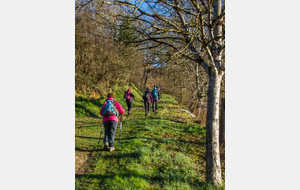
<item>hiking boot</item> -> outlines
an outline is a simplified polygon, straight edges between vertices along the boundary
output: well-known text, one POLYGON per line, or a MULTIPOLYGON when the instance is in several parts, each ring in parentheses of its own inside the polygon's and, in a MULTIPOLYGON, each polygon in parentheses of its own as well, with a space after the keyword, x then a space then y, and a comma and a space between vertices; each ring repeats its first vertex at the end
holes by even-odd
POLYGON ((104 146, 104 149, 108 149, 109 147, 108 146, 108 142, 106 142, 104 146))
POLYGON ((115 148, 114 147, 110 147, 109 150, 111 152, 115 150, 115 148))

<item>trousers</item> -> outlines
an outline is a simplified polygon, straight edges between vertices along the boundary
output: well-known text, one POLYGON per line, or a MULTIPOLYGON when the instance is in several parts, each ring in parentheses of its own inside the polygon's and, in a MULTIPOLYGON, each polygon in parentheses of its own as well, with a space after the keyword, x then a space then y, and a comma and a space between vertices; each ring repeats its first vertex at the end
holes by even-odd
POLYGON ((114 140, 115 136, 118 123, 118 122, 110 120, 111 121, 108 121, 104 122, 105 132, 104 143, 104 145, 107 141, 109 145, 109 147, 114 147, 114 140))

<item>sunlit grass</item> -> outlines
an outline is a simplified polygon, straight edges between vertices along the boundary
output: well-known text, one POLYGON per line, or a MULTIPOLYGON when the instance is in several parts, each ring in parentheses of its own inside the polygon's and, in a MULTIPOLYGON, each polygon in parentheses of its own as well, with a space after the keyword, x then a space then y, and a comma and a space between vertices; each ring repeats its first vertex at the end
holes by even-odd
MULTIPOLYGON (((92 153, 89 161, 88 173, 76 179, 75 183, 76 189, 214 189, 209 184, 205 183, 205 128, 197 124, 193 123, 193 119, 177 109, 176 102, 170 95, 163 95, 163 99, 159 103, 159 107, 158 112, 154 113, 151 110, 151 116, 144 117, 143 101, 137 96, 135 102, 137 106, 134 107, 130 116, 124 114, 123 119, 123 127, 120 147, 120 133, 118 124, 115 140, 115 146, 116 150, 113 152, 103 151, 103 131, 99 148, 98 144, 102 120, 97 118, 76 118, 75 135, 75 153, 84 152, 92 153)), ((119 89, 117 94, 118 98, 123 98, 123 92, 127 87, 118 87, 119 89)), ((118 99, 122 106, 126 108, 125 100, 118 99)), ((139 94, 142 92, 134 92, 139 94)))

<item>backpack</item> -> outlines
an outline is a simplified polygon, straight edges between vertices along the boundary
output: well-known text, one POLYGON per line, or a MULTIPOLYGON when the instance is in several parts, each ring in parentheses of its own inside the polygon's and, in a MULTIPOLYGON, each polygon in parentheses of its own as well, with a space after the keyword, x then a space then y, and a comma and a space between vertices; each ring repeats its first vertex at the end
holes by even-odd
POLYGON ((149 92, 145 92, 144 96, 143 97, 144 100, 149 100, 150 98, 150 93, 149 92))
POLYGON ((115 115, 118 116, 118 113, 115 105, 115 101, 113 100, 106 100, 103 106, 104 106, 103 116, 107 117, 115 115))
POLYGON ((153 98, 158 98, 158 94, 157 89, 153 89, 152 94, 153 98))
POLYGON ((127 91, 125 93, 125 99, 130 99, 130 93, 131 92, 127 91))

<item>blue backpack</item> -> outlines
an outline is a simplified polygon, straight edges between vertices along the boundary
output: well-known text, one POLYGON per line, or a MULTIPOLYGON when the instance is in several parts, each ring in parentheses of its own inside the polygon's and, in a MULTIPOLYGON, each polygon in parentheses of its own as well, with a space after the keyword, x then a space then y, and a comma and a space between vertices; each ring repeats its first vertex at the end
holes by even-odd
POLYGON ((104 111, 103 112, 103 116, 107 117, 115 115, 118 116, 118 114, 117 110, 115 106, 115 101, 113 100, 106 100, 105 103, 104 111))
POLYGON ((158 98, 158 93, 157 89, 153 89, 152 94, 153 98, 158 98))

